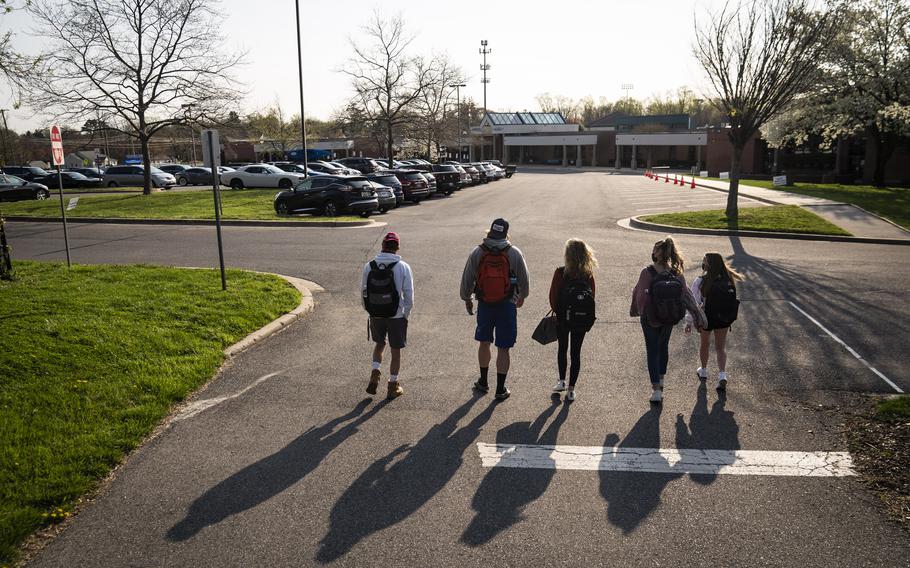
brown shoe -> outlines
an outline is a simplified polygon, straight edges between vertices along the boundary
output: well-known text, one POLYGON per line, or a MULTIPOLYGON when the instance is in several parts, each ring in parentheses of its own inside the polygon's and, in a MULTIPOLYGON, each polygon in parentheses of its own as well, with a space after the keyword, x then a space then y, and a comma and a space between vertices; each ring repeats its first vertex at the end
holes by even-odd
POLYGON ((374 396, 377 392, 378 385, 381 378, 381 371, 377 369, 372 370, 368 386, 365 391, 374 396))
POLYGON ((404 389, 400 386, 399 381, 388 382, 388 390, 387 399, 391 400, 396 398, 404 394, 404 389))

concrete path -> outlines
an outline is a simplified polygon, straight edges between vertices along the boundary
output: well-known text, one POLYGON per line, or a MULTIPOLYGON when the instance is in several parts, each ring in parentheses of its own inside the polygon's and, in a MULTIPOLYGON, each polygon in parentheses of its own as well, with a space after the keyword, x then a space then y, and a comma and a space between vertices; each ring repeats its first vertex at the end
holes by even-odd
MULTIPOLYGON (((749 197, 779 204, 800 206, 812 212, 859 237, 876 238, 910 239, 910 232, 861 209, 853 205, 810 196, 740 184, 739 188, 740 196, 749 197)), ((696 185, 724 191, 728 191, 729 186, 728 182, 702 179, 697 179, 696 185)))

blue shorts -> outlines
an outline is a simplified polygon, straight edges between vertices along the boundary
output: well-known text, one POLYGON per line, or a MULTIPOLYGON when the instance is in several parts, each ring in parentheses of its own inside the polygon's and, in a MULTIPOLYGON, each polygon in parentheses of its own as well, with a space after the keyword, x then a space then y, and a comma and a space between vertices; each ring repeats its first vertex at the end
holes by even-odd
POLYGON ((481 342, 494 342, 494 329, 495 331, 495 345, 499 348, 512 348, 517 340, 517 308, 513 302, 509 301, 497 304, 490 304, 479 302, 477 308, 477 326, 474 339, 481 342))

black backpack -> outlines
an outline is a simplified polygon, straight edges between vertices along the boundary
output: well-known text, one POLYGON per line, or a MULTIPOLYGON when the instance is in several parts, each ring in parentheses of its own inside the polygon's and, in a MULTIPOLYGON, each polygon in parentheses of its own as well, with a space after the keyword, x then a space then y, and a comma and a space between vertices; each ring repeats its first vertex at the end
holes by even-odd
POLYGON ((378 264, 375 260, 370 262, 370 269, 366 282, 366 289, 363 293, 364 306, 371 317, 390 318, 396 316, 399 306, 400 297, 394 281, 393 269, 397 262, 389 264, 378 264))
POLYGON ((685 315, 685 306, 683 300, 683 285, 679 278, 673 272, 665 271, 659 273, 652 265, 649 269, 652 277, 649 293, 650 301, 648 307, 648 318, 650 322, 666 325, 676 325, 685 315))
MULTIPOLYGON (((560 326, 574 330, 590 330, 596 320, 595 309, 595 299, 590 285, 586 278, 564 280, 557 303, 557 318, 560 326)), ((563 267, 563 275, 565 279, 565 271, 563 267)))
POLYGON ((731 280, 725 278, 721 278, 712 282, 705 299, 704 309, 708 322, 708 328, 715 329, 729 327, 737 318, 740 301, 738 300, 735 286, 731 280))

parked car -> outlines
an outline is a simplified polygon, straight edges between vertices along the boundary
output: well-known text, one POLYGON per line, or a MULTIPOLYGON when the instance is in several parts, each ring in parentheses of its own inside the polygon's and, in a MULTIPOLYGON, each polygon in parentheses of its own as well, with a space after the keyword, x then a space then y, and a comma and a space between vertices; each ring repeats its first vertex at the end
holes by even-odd
POLYGON ((338 159, 337 161, 347 167, 349 167, 358 171, 362 174, 368 174, 384 168, 384 166, 380 164, 372 158, 356 157, 338 159))
POLYGON ((401 204, 404 200, 404 194, 401 183, 394 171, 379 171, 368 175, 367 178, 370 180, 391 188, 396 196, 396 206, 401 204))
POLYGON ((266 164, 254 164, 241 167, 232 172, 221 174, 221 183, 229 186, 233 189, 242 189, 246 187, 255 188, 271 188, 290 189, 307 177, 303 173, 295 172, 287 172, 275 166, 266 164))
POLYGON ((324 172, 318 171, 311 168, 304 168, 304 166, 300 164, 289 162, 273 162, 268 165, 272 165, 286 172, 305 174, 311 176, 325 175, 324 172))
MULTIPOLYGON (((107 169, 102 179, 102 185, 106 187, 129 186, 142 186, 144 183, 144 167, 141 165, 126 165, 124 166, 112 166, 107 169)), ((153 186, 168 189, 176 184, 176 180, 173 175, 167 173, 155 167, 150 168, 151 181, 153 186)))
POLYGON ((370 179, 369 182, 373 187, 378 197, 379 212, 384 214, 398 206, 398 202, 395 194, 393 188, 381 184, 370 179))
POLYGON ((493 180, 491 171, 488 171, 486 167, 482 163, 478 162, 472 162, 470 165, 474 167, 478 172, 480 176, 480 180, 479 183, 487 183, 493 180))
POLYGON ((498 160, 490 160, 489 162, 493 165, 504 170, 506 179, 512 177, 517 170, 517 166, 513 165, 504 165, 498 160))
POLYGON ((434 175, 433 175, 428 172, 421 170, 421 173, 426 180, 427 180, 428 186, 430 193, 430 197, 431 197, 437 194, 437 183, 434 175))
POLYGON ((342 171, 338 172, 345 175, 360 175, 359 171, 344 165, 337 161, 330 161, 326 164, 337 166, 342 171))
POLYGON ((15 176, 26 181, 31 181, 48 176, 50 173, 42 168, 27 166, 2 166, 2 172, 6 174, 15 176))
POLYGON ((323 214, 331 217, 348 212, 366 217, 379 208, 378 196, 371 182, 362 176, 335 176, 325 175, 317 177, 310 177, 298 183, 292 188, 278 193, 274 201, 274 207, 277 214, 286 215, 297 213, 323 214))
POLYGON ((432 165, 421 160, 415 159, 412 159, 401 162, 404 164, 402 167, 428 172, 432 170, 432 165))
POLYGON ((464 163, 459 166, 467 173, 470 178, 470 185, 477 185, 482 183, 482 178, 481 174, 478 169, 474 166, 468 163, 464 163))
POLYGON ((67 171, 61 171, 58 179, 57 173, 50 173, 46 176, 41 178, 36 178, 34 182, 50 187, 58 187, 61 181, 64 188, 97 188, 102 186, 102 179, 98 177, 87 177, 77 172, 67 171))
POLYGON ((396 176, 401 184, 405 199, 416 204, 430 196, 429 184, 426 178, 417 170, 396 169, 394 170, 387 170, 396 176))
POLYGON ((92 178, 103 178, 104 169, 99 167, 94 168, 88 167, 82 167, 78 168, 69 168, 64 171, 69 171, 79 173, 87 177, 92 178))
POLYGON ((325 162, 315 161, 307 163, 308 168, 314 171, 322 174, 341 175, 350 175, 343 171, 347 169, 338 167, 325 162))
POLYGON ((219 173, 223 173, 235 171, 235 167, 223 166, 218 166, 218 169, 219 173))
POLYGON ((164 164, 157 167, 160 168, 159 169, 172 175, 176 178, 178 178, 180 173, 184 172, 192 166, 177 164, 164 164))
POLYGON ((42 184, 28 181, 13 175, 0 174, 0 201, 37 200, 43 200, 50 197, 50 191, 48 187, 42 184))
POLYGON ((191 167, 184 170, 176 176, 177 183, 182 186, 193 185, 212 185, 213 181, 213 177, 211 169, 206 167, 191 167))
POLYGON ((454 165, 432 165, 433 175, 436 179, 437 191, 444 193, 446 195, 450 195, 455 191, 461 188, 461 172, 458 171, 454 165))
POLYGON ((505 179, 505 170, 502 168, 495 165, 491 163, 487 162, 486 164, 488 168, 492 170, 495 181, 496 180, 505 179))

